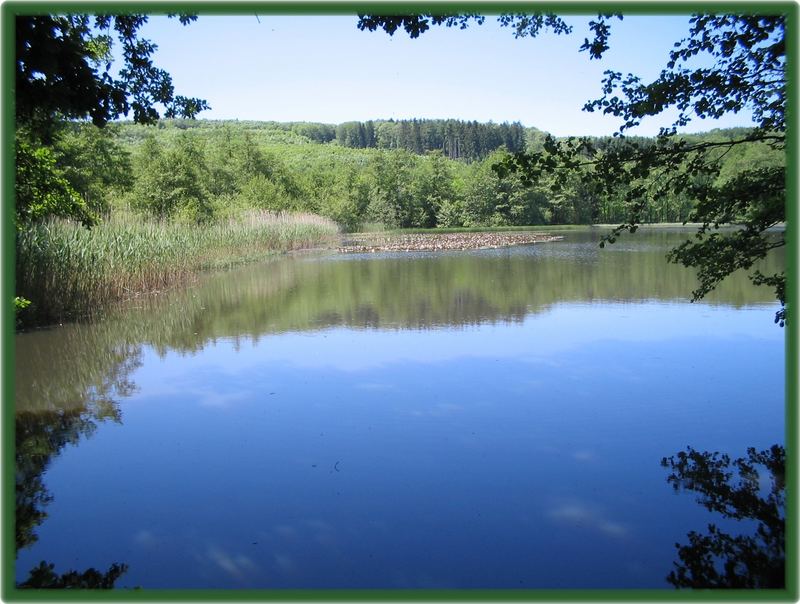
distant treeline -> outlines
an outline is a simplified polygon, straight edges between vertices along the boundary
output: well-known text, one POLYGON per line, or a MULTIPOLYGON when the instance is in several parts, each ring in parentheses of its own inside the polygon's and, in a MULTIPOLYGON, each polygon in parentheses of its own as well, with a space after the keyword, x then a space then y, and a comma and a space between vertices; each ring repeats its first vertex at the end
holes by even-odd
MULTIPOLYGON (((599 193, 580 177, 591 165, 582 165, 556 179, 546 175, 528 186, 514 173, 501 178, 492 168, 515 150, 541 150, 544 132, 518 124, 482 124, 452 120, 420 120, 349 122, 338 125, 242 121, 164 120, 153 126, 114 123, 101 130, 87 123, 66 123, 47 151, 55 175, 78 192, 87 210, 101 217, 128 210, 157 219, 206 223, 231 218, 252 210, 309 212, 329 218, 350 232, 372 224, 390 228, 416 228, 616 223, 626 220, 629 212, 623 190, 614 196, 599 193)), ((785 161, 783 154, 764 143, 750 143, 718 153, 720 169, 715 181, 720 187, 746 167, 768 167, 785 161)), ((646 222, 678 222, 687 219, 696 202, 687 192, 652 197, 643 213, 646 222)), ((740 128, 686 136, 691 142, 714 142, 742 139, 747 133, 740 128)), ((607 137, 592 140, 596 148, 608 150, 621 142, 619 138, 607 137)), ((629 186, 650 186, 649 176, 644 174, 629 186)))
MULTIPOLYGON (((451 119, 425 119, 349 121, 337 125, 313 122, 258 122, 240 121, 224 123, 246 128, 265 128, 290 132, 317 143, 335 143, 341 146, 355 148, 403 149, 416 154, 424 154, 430 151, 441 151, 448 159, 479 160, 502 147, 511 152, 523 151, 532 141, 543 139, 544 133, 534 128, 526 128, 520 122, 496 124, 492 122, 484 123, 451 119)), ((174 125, 183 129, 197 127, 203 121, 173 120, 174 125)))
POLYGON ((339 144, 347 147, 362 148, 404 149, 417 154, 439 150, 448 158, 473 160, 480 159, 503 146, 512 153, 524 150, 526 143, 526 129, 518 122, 510 124, 479 123, 475 121, 445 120, 413 120, 388 121, 346 122, 335 127, 335 139, 339 144))

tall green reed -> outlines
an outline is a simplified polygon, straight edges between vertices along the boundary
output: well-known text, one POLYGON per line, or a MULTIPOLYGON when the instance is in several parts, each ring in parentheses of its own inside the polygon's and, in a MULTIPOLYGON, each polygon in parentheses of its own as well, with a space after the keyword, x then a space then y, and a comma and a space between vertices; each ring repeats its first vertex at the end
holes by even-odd
POLYGON ((110 303, 139 295, 156 292, 184 281, 203 270, 230 266, 259 259, 271 254, 323 245, 333 240, 339 230, 334 222, 312 214, 295 214, 254 211, 223 221, 206 225, 144 221, 132 216, 117 216, 91 229, 63 220, 52 220, 32 225, 17 233, 16 294, 33 302, 22 318, 28 324, 68 320, 93 314, 110 303))

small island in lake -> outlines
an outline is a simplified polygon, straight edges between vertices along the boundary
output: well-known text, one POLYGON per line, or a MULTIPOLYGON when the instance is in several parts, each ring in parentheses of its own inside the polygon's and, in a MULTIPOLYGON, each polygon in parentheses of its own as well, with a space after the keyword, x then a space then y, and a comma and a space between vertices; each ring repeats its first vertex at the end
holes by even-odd
POLYGON ((426 251, 488 249, 518 245, 558 241, 564 237, 538 232, 461 232, 455 233, 380 234, 368 233, 348 236, 337 250, 341 253, 355 253, 389 251, 426 251))

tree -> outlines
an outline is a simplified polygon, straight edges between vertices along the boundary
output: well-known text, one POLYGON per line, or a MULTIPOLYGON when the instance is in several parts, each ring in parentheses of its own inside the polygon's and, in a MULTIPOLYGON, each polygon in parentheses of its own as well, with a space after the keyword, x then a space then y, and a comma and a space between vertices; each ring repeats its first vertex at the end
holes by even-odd
POLYGON ((453 186, 453 175, 451 169, 440 150, 428 152, 424 161, 419 164, 415 172, 413 185, 414 191, 413 197, 421 205, 420 222, 417 226, 428 228, 437 227, 437 217, 443 204, 454 201, 455 197, 453 186))
POLYGON ((129 152, 118 143, 116 136, 116 129, 110 125, 101 129, 86 123, 69 123, 57 133, 53 147, 57 160, 57 165, 71 185, 81 196, 89 209, 93 212, 99 214, 108 212, 112 193, 128 191, 133 184, 132 172, 129 152))
MULTIPOLYGON (((373 31, 380 28, 390 35, 394 34, 397 29, 402 28, 408 33, 411 38, 415 38, 429 29, 431 25, 444 25, 448 27, 457 26, 461 29, 466 29, 472 21, 479 25, 485 21, 485 17, 477 14, 447 15, 436 15, 426 14, 391 16, 386 15, 359 15, 358 29, 373 31)), ((535 36, 542 30, 551 29, 558 34, 571 32, 572 28, 559 17, 553 14, 504 14, 497 19, 503 27, 513 27, 515 37, 535 36)))
MULTIPOLYGON (((685 221, 701 223, 695 238, 670 251, 668 260, 698 269, 699 286, 692 294, 692 301, 701 299, 729 274, 740 269, 749 271, 752 282, 773 287, 781 306, 774 321, 783 325, 786 319, 785 273, 763 275, 755 265, 771 251, 786 244, 783 232, 772 228, 785 222, 785 157, 786 66, 785 15, 781 14, 693 15, 687 36, 675 43, 667 64, 656 79, 647 84, 633 74, 606 71, 602 89, 603 96, 584 105, 586 111, 598 111, 621 118, 617 145, 601 149, 589 138, 570 138, 560 141, 548 135, 540 152, 518 152, 495 166, 502 178, 515 171, 530 185, 547 181, 556 194, 579 167, 582 179, 602 195, 623 196, 627 218, 600 243, 613 243, 623 231, 636 232, 653 200, 668 195, 687 195, 696 203, 685 221), (733 140, 696 142, 677 133, 695 117, 714 118, 750 110, 757 125, 733 140), (782 159, 769 165, 748 167, 728 178, 720 178, 723 158, 735 148, 762 143, 778 152, 782 159), (651 116, 658 115, 675 108, 679 115, 670 127, 662 128, 652 145, 625 137, 625 132, 651 116), (737 229, 721 230, 724 225, 735 225, 737 229)), ((429 15, 395 16, 360 16, 359 29, 383 29, 391 35, 401 26, 413 39, 433 25, 467 27, 471 22, 482 23, 484 18, 474 15, 439 16, 429 15)), ((569 33, 570 27, 555 15, 502 15, 501 24, 514 27, 516 36, 535 35, 548 28, 558 33, 569 33)), ((579 48, 598 60, 609 47, 612 15, 601 15, 589 24, 594 36, 579 48)))
POLYGON ((204 184, 208 179, 206 172, 203 150, 197 140, 187 132, 183 132, 170 147, 164 150, 154 138, 147 139, 140 150, 137 169, 138 176, 133 193, 133 205, 159 219, 166 219, 179 216, 194 222, 202 222, 210 218, 213 211, 204 184))
POLYGON ((355 231, 362 222, 367 208, 370 203, 371 184, 365 171, 357 168, 351 164, 331 166, 324 170, 317 169, 313 175, 313 185, 310 189, 308 196, 317 201, 318 211, 323 215, 334 220, 346 231, 355 231))
MULTIPOLYGON (((45 136, 59 119, 90 119, 97 126, 102 127, 109 121, 132 112, 136 123, 154 123, 160 116, 158 106, 163 106, 164 117, 193 117, 208 106, 205 100, 175 95, 170 74, 154 66, 151 57, 157 47, 149 41, 138 36, 138 31, 148 20, 147 15, 78 15, 16 15, 16 55, 15 100, 17 126, 27 125, 45 136), (115 76, 112 70, 112 49, 116 38, 121 45, 124 63, 115 76)), ((179 20, 184 25, 196 20, 196 16, 180 15, 179 20)))
MULTIPOLYGON (((3 8, 15 18, 15 110, 17 137, 17 225, 49 215, 73 217, 90 226, 96 219, 83 204, 74 201, 81 198, 72 187, 64 188, 65 175, 47 159, 47 150, 64 120, 90 120, 96 127, 104 127, 108 121, 132 113, 135 122, 147 124, 155 122, 162 114, 167 117, 192 117, 209 106, 204 100, 175 95, 170 75, 153 64, 152 55, 157 47, 139 35, 139 30, 149 19, 144 15, 25 15, 20 8, 3 8), (32 185, 31 175, 24 171, 34 161, 48 175, 32 185), (123 63, 113 70, 112 51, 115 43, 121 44, 123 63), (41 210, 31 213, 32 206, 41 210)), ((179 21, 185 25, 197 18, 189 15, 179 15, 179 21)))
POLYGON ((371 200, 366 211, 368 220, 381 223, 390 228, 405 228, 419 225, 423 221, 424 211, 413 194, 411 177, 415 162, 410 152, 401 149, 393 152, 380 152, 371 159, 368 169, 372 185, 371 200))
POLYGON ((74 218, 87 226, 94 224, 97 218, 89 209, 84 201, 56 166, 56 159, 52 151, 45 147, 36 147, 22 137, 17 136, 15 142, 15 158, 16 170, 15 187, 16 209, 16 225, 19 230, 26 222, 39 220, 48 216, 57 216, 74 218))

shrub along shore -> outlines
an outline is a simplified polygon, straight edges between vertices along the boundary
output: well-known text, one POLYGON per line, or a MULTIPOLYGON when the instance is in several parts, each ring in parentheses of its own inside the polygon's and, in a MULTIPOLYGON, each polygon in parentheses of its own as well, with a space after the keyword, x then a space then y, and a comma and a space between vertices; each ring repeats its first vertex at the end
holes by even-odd
POLYGON ((330 245, 337 239, 339 229, 333 221, 311 214, 252 211, 233 219, 200 226, 187 223, 144 221, 134 216, 118 215, 90 229, 71 221, 55 219, 35 224, 17 233, 16 294, 32 303, 18 315, 22 325, 42 325, 90 316, 109 304, 145 294, 152 294, 188 281, 204 270, 223 268, 261 259, 272 254, 330 245))

